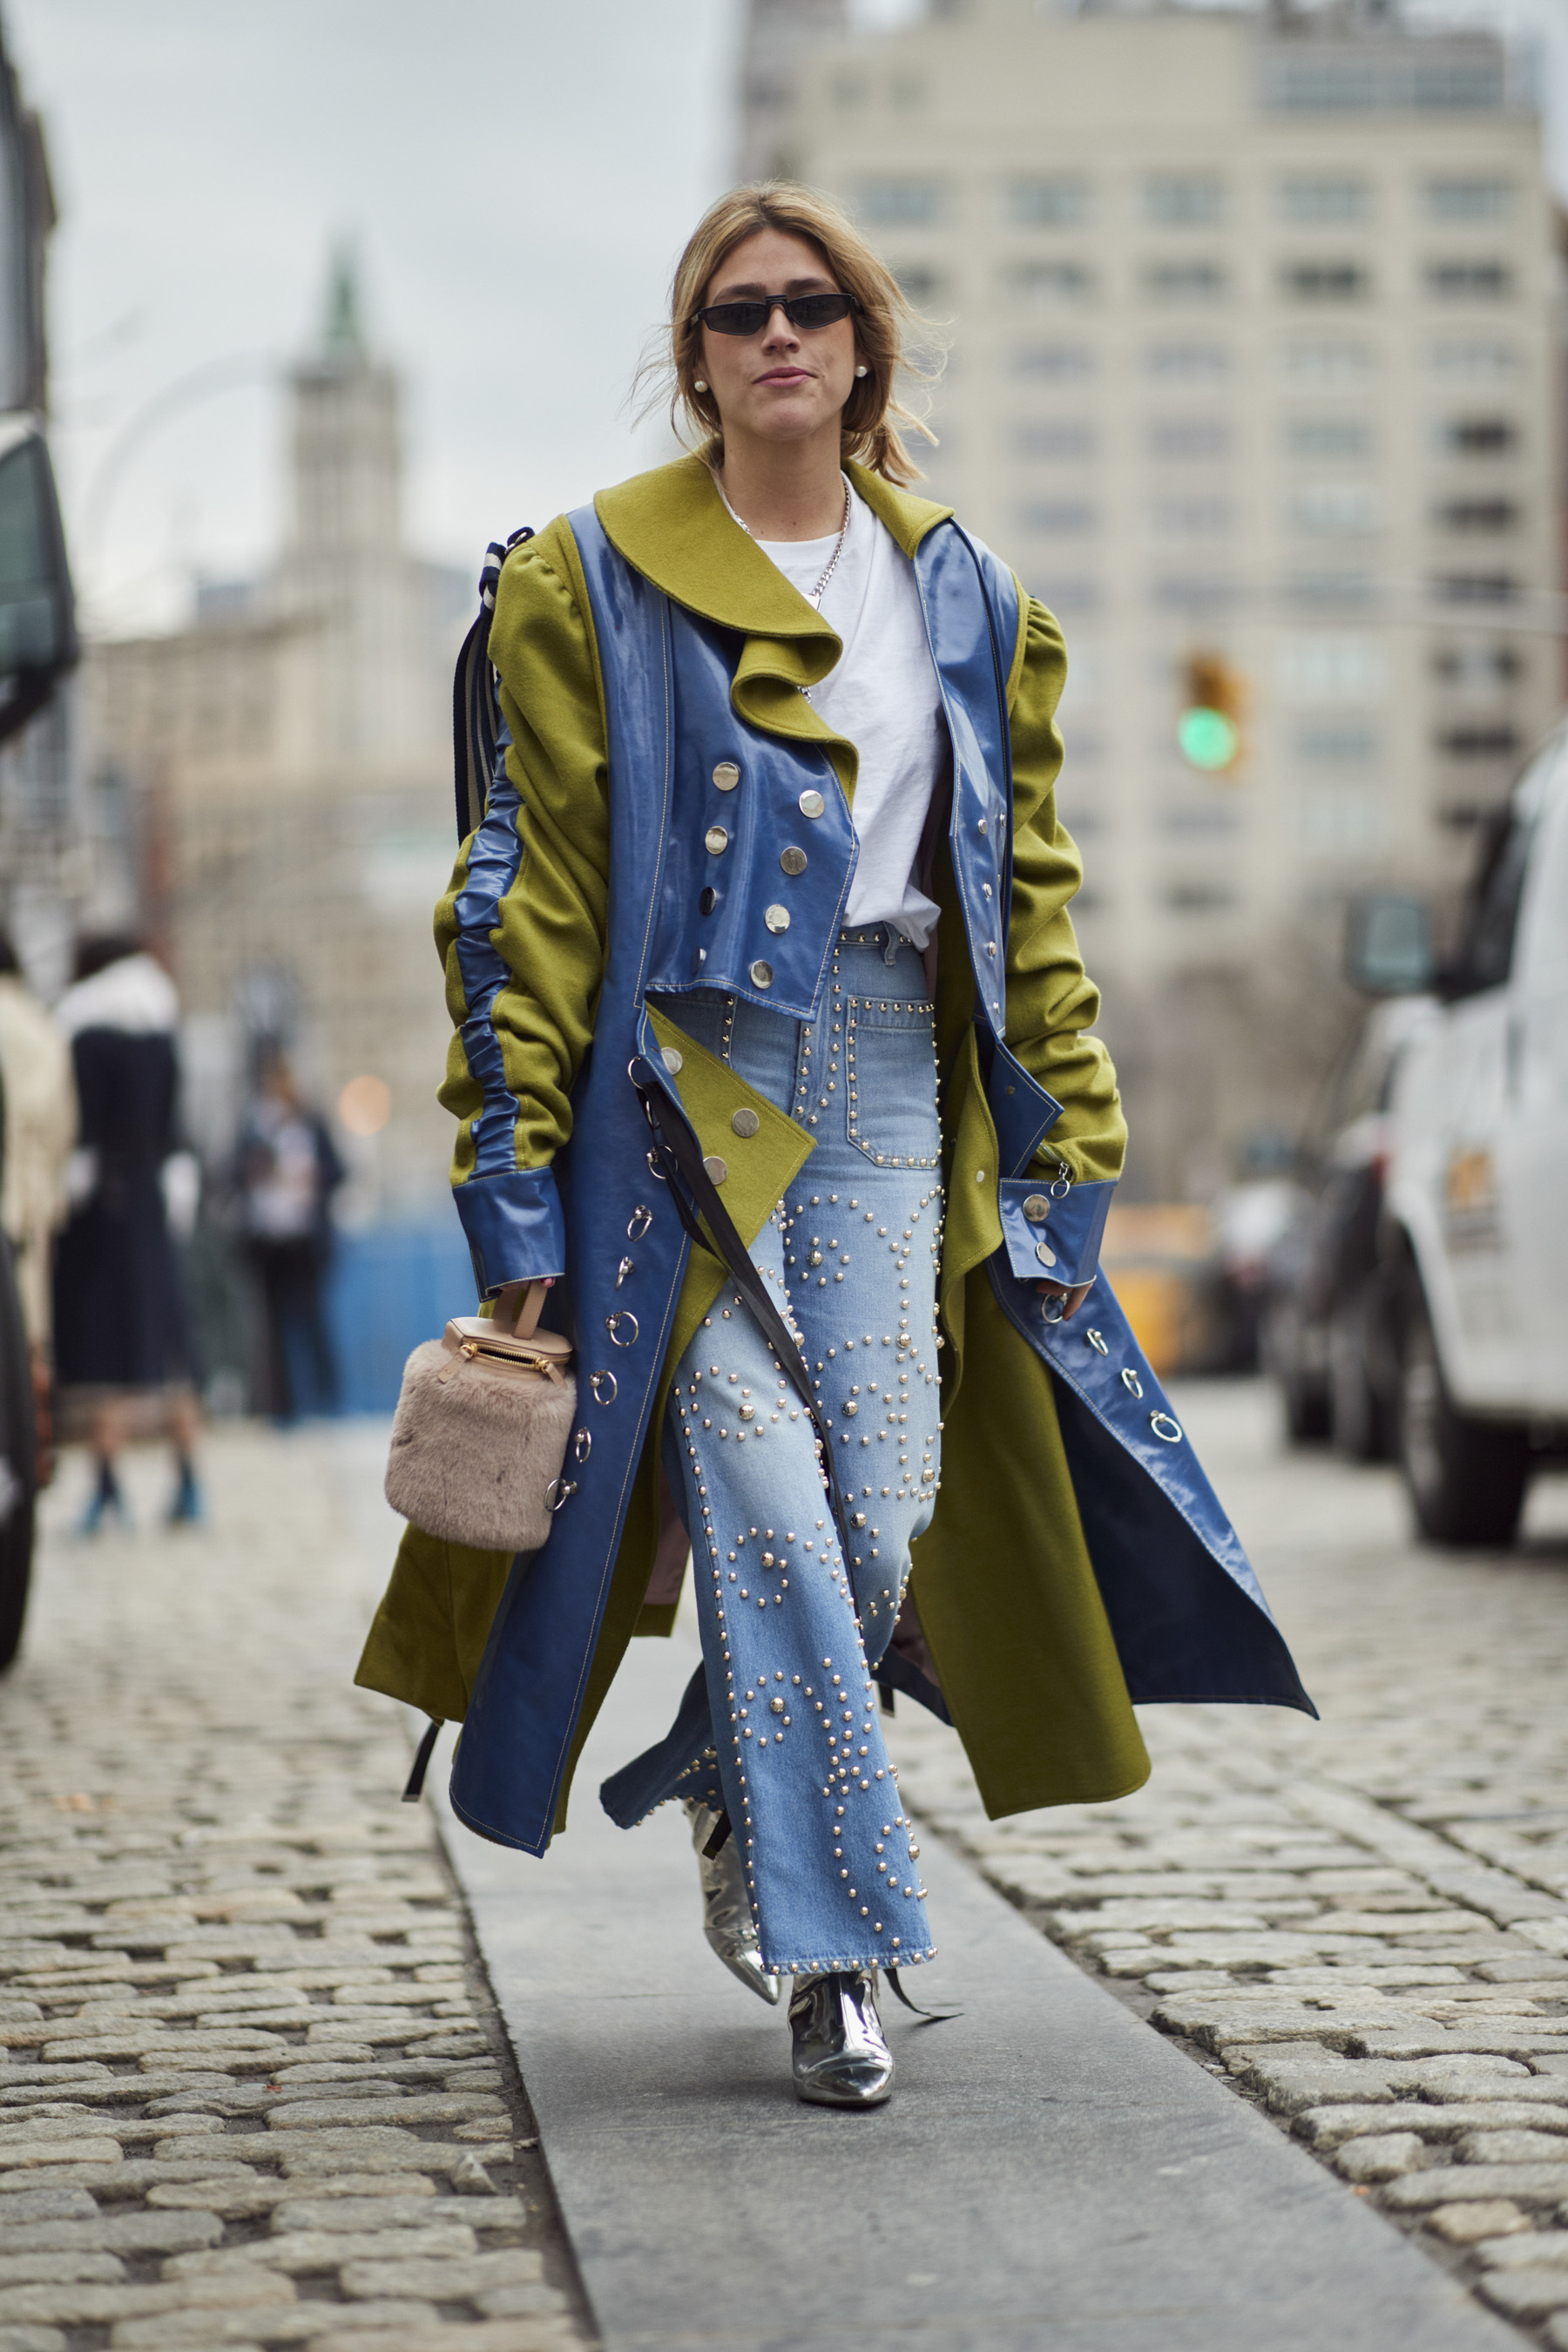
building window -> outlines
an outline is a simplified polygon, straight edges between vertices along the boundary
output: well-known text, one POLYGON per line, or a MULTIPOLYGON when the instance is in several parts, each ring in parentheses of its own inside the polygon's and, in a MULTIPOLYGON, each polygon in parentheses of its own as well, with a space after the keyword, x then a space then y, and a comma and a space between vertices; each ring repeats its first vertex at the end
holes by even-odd
POLYGON ((1510 379, 1518 372, 1519 354, 1515 347, 1492 341, 1444 341, 1432 345, 1428 357, 1431 369, 1436 373, 1458 381, 1479 383, 1510 379))
POLYGON ((1229 373, 1230 353, 1226 345, 1211 342, 1162 342, 1149 346, 1145 354, 1145 365, 1149 375, 1169 382, 1201 382, 1216 380, 1229 373))
POLYGON ((1190 616, 1196 614, 1215 616, 1231 608, 1237 599, 1234 584, 1228 577, 1213 574, 1181 573, 1158 575, 1150 584, 1149 602, 1156 611, 1173 611, 1190 616))
POLYGON ((1364 457, 1372 455, 1374 436, 1369 422, 1351 416, 1312 416, 1289 418, 1286 425, 1286 445, 1290 455, 1300 457, 1364 457))
POLYGON ((1377 593, 1375 579, 1363 572, 1335 572, 1296 574, 1288 582, 1287 593, 1291 604, 1300 607, 1322 609, 1334 607, 1346 608, 1364 606, 1374 600, 1377 593))
POLYGON ((1295 222, 1357 222, 1369 216, 1371 191, 1365 180, 1327 175, 1293 177, 1279 182, 1279 206, 1282 217, 1295 222))
POLYGON ((1520 521, 1520 509, 1513 501, 1500 498, 1451 499, 1442 502, 1434 509, 1434 522, 1440 530, 1474 534, 1498 534, 1512 530, 1520 521))
POLYGON ((946 209, 947 193, 942 183, 932 178, 890 177, 867 180, 861 184, 859 207, 862 219, 867 225, 879 226, 928 226, 941 220, 946 209))
POLYGON ((1522 750, 1524 739, 1514 727, 1503 721, 1488 724, 1460 725, 1440 730, 1436 739, 1438 750, 1448 758, 1462 760, 1494 760, 1513 758, 1522 750))
POLYGON ((1433 261, 1426 266, 1425 281, 1428 293, 1439 300, 1496 300, 1507 298, 1513 290, 1512 272, 1501 260, 1467 259, 1433 261))
POLYGON ((1150 515, 1152 530, 1161 537, 1176 538, 1217 537, 1230 532, 1236 514, 1231 501, 1219 496, 1179 499, 1157 499, 1151 503, 1150 515))
POLYGON ((1511 183, 1498 178, 1446 176, 1426 181, 1425 191, 1426 210, 1430 217, 1447 221, 1496 220, 1504 217, 1511 207, 1514 191, 1511 183))
POLYGON ((1053 460, 1085 459, 1093 457, 1097 444, 1096 427, 1088 421, 1026 420, 1015 425, 1012 436, 1013 449, 1019 457, 1053 460))
POLYGON ((1505 456, 1516 448, 1520 436, 1513 421, 1500 416, 1475 416, 1447 420, 1436 428, 1438 448, 1458 456, 1505 456))
POLYGON ((1095 368, 1095 355, 1091 349, 1079 345, 1035 344, 1017 347, 1013 355, 1013 370, 1019 376, 1033 380, 1057 382, 1079 380, 1093 374, 1095 368))
POLYGON ((1224 216, 1226 190, 1222 180, 1211 173, 1152 173, 1146 178, 1143 189, 1144 209, 1148 219, 1168 226, 1215 225, 1224 216))
POLYGON ((1089 220, 1090 209, 1090 193, 1088 182, 1077 176, 1017 177, 1005 184, 1005 208, 1007 218, 1019 226, 1078 226, 1089 220))
POLYGON ((1374 373, 1375 356, 1372 347, 1362 341, 1340 340, 1289 343, 1282 353, 1283 373, 1293 381, 1328 386, 1362 383, 1374 373))
POLYGON ((1384 44, 1279 41, 1269 43, 1263 52, 1263 95, 1266 107, 1312 112, 1469 111, 1501 109, 1506 96, 1505 66, 1501 42, 1475 39, 1447 44, 1429 38, 1388 40, 1384 44))
POLYGON ((1363 722, 1328 719, 1300 726, 1296 732, 1294 745, 1296 755, 1308 763, 1337 765, 1371 762, 1378 754, 1380 739, 1374 727, 1363 722))
POLYGON ((1096 511, 1088 501, 1075 499, 1048 499, 1024 502, 1016 509, 1016 524, 1020 530, 1029 535, 1046 537, 1079 536, 1092 532, 1096 524, 1096 511))
POLYGON ((1090 271, 1079 262, 1041 260, 1015 262, 1005 273, 1005 286, 1016 299, 1043 303, 1076 303, 1086 299, 1092 290, 1093 279, 1090 271))
POLYGON ((1149 264, 1142 272, 1144 289, 1153 299, 1163 301, 1211 301, 1220 298, 1227 291, 1227 273, 1220 264, 1206 260, 1182 260, 1149 264))
POLYGON ((1278 678, 1285 699, 1298 705, 1378 701, 1384 699, 1388 684, 1385 652, 1377 638, 1364 635, 1313 633, 1285 638, 1278 650, 1278 678))
POLYGON ((1159 818, 1160 830, 1168 835, 1189 837, 1200 835, 1209 836, 1233 835, 1241 832, 1241 820, 1234 808, 1212 803, 1190 803, 1168 805, 1162 810, 1159 818))
POLYGON ((907 300, 917 309, 931 305, 942 298, 944 285, 942 274, 929 264, 921 262, 892 263, 892 273, 907 300))
POLYGON ((1458 604, 1494 605, 1511 602, 1520 592, 1520 583, 1511 574, 1465 572, 1435 575, 1431 582, 1432 592, 1442 602, 1458 604))
POLYGON ((1147 431, 1150 453, 1156 457, 1182 459, 1223 458, 1230 454, 1233 435, 1229 422, 1223 418, 1158 418, 1152 421, 1147 431))
POLYGON ((1513 683, 1524 674, 1521 655, 1512 646, 1471 642, 1439 648, 1433 654, 1431 666, 1436 676, 1448 687, 1462 693, 1490 694, 1513 683))
POLYGON ((1287 263, 1280 268, 1280 286, 1286 299, 1296 301, 1326 304, 1361 301, 1371 290, 1371 273, 1361 264, 1346 260, 1329 261, 1301 261, 1287 263))
POLYGON ((1088 614, 1098 610, 1100 603, 1100 584, 1095 580, 1081 576, 1056 577, 1047 583, 1032 587, 1029 593, 1036 596, 1054 613, 1059 614, 1088 614))
POLYGON ((1371 486, 1359 483, 1323 483, 1300 486, 1289 498, 1289 517, 1292 529, 1303 534, 1341 535, 1364 534, 1378 528, 1382 516, 1376 493, 1371 486))
POLYGON ((1373 852, 1382 846, 1387 834, 1387 810, 1381 793, 1360 787, 1352 791, 1315 791, 1304 796, 1300 805, 1299 819, 1301 843, 1308 852, 1336 856, 1373 852))

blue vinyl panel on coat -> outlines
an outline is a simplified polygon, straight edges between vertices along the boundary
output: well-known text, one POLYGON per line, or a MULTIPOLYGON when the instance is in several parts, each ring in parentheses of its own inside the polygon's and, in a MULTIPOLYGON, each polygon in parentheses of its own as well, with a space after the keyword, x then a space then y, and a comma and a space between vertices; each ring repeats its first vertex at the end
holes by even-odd
POLYGON ((677 748, 671 808, 646 987, 663 993, 714 987, 797 1019, 813 1019, 858 855, 848 805, 826 751, 816 744, 784 742, 749 725, 733 709, 730 692, 744 639, 674 606, 670 623, 677 748), (739 781, 724 791, 714 782, 714 770, 728 765, 739 770, 739 781), (821 796, 821 814, 810 817, 800 806, 803 787, 821 796), (787 872, 781 861, 786 849, 805 855, 800 872, 787 872), (770 929, 766 915, 782 908, 787 928, 770 929), (771 977, 758 981, 755 967, 763 965, 771 977))

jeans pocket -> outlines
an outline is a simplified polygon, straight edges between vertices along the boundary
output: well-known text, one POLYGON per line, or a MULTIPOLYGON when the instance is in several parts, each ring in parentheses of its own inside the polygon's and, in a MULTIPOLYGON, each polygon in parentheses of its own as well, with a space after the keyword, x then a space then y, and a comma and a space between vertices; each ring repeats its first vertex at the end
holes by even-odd
POLYGON ((940 1133, 937 1110, 933 1013, 927 999, 845 998, 847 1140, 875 1164, 934 1170, 940 1163, 940 1133))

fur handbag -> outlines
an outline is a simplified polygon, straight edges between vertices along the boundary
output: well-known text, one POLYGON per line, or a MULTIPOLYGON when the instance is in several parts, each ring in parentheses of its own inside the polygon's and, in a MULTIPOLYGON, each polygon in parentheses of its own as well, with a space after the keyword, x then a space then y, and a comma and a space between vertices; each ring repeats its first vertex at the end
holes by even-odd
POLYGON ((452 1319, 441 1339, 420 1345, 407 1360, 393 1429, 384 1490, 392 1508, 430 1535, 477 1549, 511 1552, 538 1550, 547 1538, 552 1513, 572 1490, 563 1470, 577 1403, 572 1347, 563 1336, 536 1328, 546 1286, 530 1285, 513 1328, 481 1316, 452 1319))

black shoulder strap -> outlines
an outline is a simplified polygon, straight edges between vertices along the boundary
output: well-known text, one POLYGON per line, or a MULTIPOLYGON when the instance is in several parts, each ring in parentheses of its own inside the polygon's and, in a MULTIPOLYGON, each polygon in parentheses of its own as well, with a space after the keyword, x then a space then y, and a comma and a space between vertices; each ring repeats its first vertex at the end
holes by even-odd
POLYGON ((650 1064, 638 1055, 628 1070, 656 1141, 648 1160, 668 1183, 682 1223, 694 1242, 722 1261, 740 1296, 772 1348, 781 1368, 797 1391, 815 1428, 823 1473, 846 1563, 850 1558, 851 1518, 839 1486, 831 1442, 798 1341, 781 1315, 706 1169, 697 1140, 685 1118, 675 1112, 650 1064))
POLYGON ((493 771, 500 722, 494 673, 489 659, 489 634, 500 571, 511 549, 534 536, 531 527, 522 527, 503 542, 490 542, 479 580, 480 609, 463 643, 456 666, 453 694, 454 769, 457 830, 459 843, 468 838, 482 821, 493 771))

